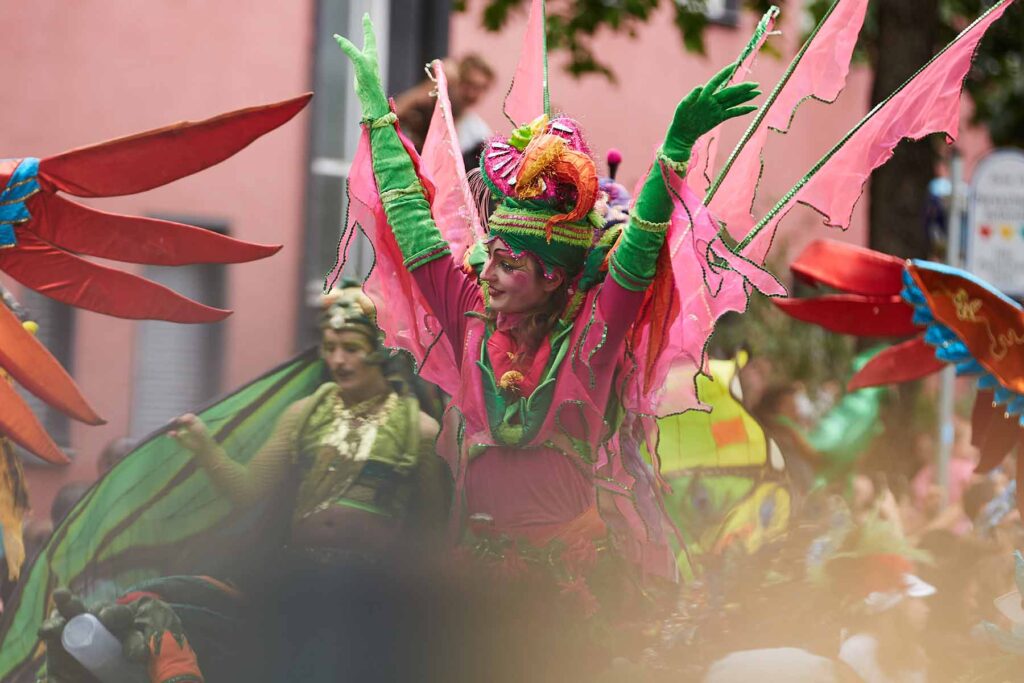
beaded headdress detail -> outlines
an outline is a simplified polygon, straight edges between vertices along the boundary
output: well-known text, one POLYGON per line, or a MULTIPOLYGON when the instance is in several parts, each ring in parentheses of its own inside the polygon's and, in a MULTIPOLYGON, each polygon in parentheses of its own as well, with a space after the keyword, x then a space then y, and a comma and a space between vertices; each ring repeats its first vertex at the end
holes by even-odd
POLYGON ((599 182, 595 165, 578 123, 567 116, 541 117, 528 124, 520 127, 508 138, 496 137, 487 142, 481 155, 481 167, 484 179, 498 205, 488 222, 488 239, 500 239, 515 253, 528 252, 540 260, 549 274, 554 268, 561 268, 571 277, 580 274, 587 252, 595 243, 600 222, 592 213, 599 194, 599 182))

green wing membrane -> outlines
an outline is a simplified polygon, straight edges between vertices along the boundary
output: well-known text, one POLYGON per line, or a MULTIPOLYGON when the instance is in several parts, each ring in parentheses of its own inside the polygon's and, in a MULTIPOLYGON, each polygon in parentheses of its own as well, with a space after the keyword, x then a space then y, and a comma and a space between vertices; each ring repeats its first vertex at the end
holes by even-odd
MULTIPOLYGON (((213 488, 205 473, 163 428, 150 436, 89 490, 54 532, 50 540, 35 559, 5 611, 0 626, 0 680, 9 683, 32 681, 43 659, 36 632, 52 607, 51 596, 54 589, 66 585, 89 601, 109 599, 142 580, 174 574, 199 574, 230 575, 240 563, 256 561, 248 550, 259 545, 270 546, 274 505, 272 500, 260 510, 239 514, 213 488)), ((198 412, 227 452, 238 461, 247 462, 269 436, 279 416, 293 402, 313 392, 324 380, 324 371, 315 349, 311 349, 198 412)))

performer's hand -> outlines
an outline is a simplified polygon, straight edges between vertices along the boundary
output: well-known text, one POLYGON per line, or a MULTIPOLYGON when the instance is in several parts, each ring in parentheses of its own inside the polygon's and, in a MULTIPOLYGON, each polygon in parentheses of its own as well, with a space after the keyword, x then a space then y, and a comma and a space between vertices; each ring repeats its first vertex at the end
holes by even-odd
POLYGON ((335 33, 334 38, 353 64, 355 75, 355 90, 360 101, 364 118, 377 119, 389 113, 390 107, 381 83, 376 40, 369 14, 364 14, 363 21, 364 47, 361 51, 349 40, 335 33))
POLYGON ((674 161, 688 161, 691 150, 698 138, 728 119, 744 115, 756 110, 756 106, 743 104, 758 96, 757 83, 748 82, 722 88, 735 69, 735 64, 730 64, 715 75, 703 86, 697 87, 682 100, 677 107, 663 146, 664 153, 674 161))
POLYGON ((173 428, 169 433, 180 445, 194 453, 206 453, 217 447, 216 443, 202 420, 194 414, 189 413, 175 419, 173 428))
MULTIPOLYGON (((742 105, 760 94, 755 83, 745 83, 720 89, 734 71, 735 65, 730 64, 710 79, 706 85, 695 88, 677 106, 674 117, 662 146, 662 152, 672 161, 682 163, 689 162, 692 149, 698 138, 728 119, 747 114, 757 109, 753 105, 742 105)), ((659 166, 656 164, 637 197, 633 213, 644 220, 657 223, 668 221, 672 215, 673 203, 667 192, 659 166)))
POLYGON ((132 630, 134 617, 131 609, 125 606, 110 604, 94 610, 87 610, 81 599, 73 595, 67 588, 59 588, 52 593, 56 609, 41 626, 38 633, 46 647, 46 672, 45 683, 99 683, 96 678, 64 649, 62 639, 65 626, 71 619, 84 613, 92 613, 109 632, 121 641, 126 655, 139 660, 139 645, 143 648, 141 661, 145 660, 145 644, 140 632, 132 630))
POLYGON ((202 679, 195 656, 189 645, 179 618, 167 603, 147 594, 126 604, 107 604, 92 610, 86 610, 81 600, 65 588, 54 591, 54 601, 57 608, 51 616, 39 629, 39 635, 46 645, 46 676, 43 683, 100 683, 92 674, 67 653, 61 641, 65 626, 70 619, 88 611, 94 614, 107 630, 120 641, 125 658, 146 667, 153 683, 200 683, 202 679))

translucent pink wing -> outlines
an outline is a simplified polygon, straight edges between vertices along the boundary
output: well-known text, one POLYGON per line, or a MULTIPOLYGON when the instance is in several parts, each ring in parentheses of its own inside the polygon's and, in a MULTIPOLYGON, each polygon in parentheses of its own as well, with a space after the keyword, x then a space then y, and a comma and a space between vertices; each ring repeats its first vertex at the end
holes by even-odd
POLYGON ((435 186, 435 196, 431 207, 434 219, 442 235, 449 245, 456 263, 461 263, 466 250, 480 235, 480 220, 466 181, 465 165, 456 133, 445 73, 441 60, 436 60, 432 64, 437 86, 437 100, 421 157, 421 171, 429 177, 435 186))
POLYGON ((723 169, 724 175, 708 202, 709 207, 728 227, 730 235, 741 240, 755 223, 751 212, 762 170, 762 153, 770 129, 786 132, 800 104, 810 98, 828 102, 834 102, 845 85, 853 52, 866 12, 867 0, 839 0, 795 58, 758 113, 752 124, 754 128, 748 141, 733 152, 723 169))
POLYGON ((374 251, 373 267, 364 284, 364 290, 376 306, 378 326, 385 332, 385 343, 390 347, 404 349, 412 355, 424 380, 438 385, 445 393, 452 394, 458 384, 459 375, 451 345, 441 331, 440 325, 403 263, 403 257, 385 217, 373 175, 368 134, 364 129, 351 169, 349 180, 349 211, 348 224, 340 246, 339 264, 328 280, 336 280, 354 239, 361 230, 370 241, 374 251))
POLYGON ((824 216, 827 225, 846 229, 849 225, 854 207, 871 172, 888 161, 898 143, 904 139, 918 139, 935 132, 944 132, 950 142, 958 136, 962 86, 980 41, 989 27, 1002 16, 1013 0, 1001 0, 971 24, 915 75, 866 115, 854 129, 819 161, 813 172, 802 180, 754 229, 758 231, 745 245, 742 253, 750 260, 761 263, 769 250, 778 224, 797 202, 813 207, 824 216))

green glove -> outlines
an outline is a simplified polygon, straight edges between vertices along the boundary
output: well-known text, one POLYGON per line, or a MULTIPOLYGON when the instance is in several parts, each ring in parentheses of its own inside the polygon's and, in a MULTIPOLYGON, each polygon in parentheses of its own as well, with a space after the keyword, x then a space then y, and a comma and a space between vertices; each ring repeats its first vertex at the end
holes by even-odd
POLYGON ((360 101, 364 119, 377 119, 389 113, 390 109, 389 103, 381 82, 376 40, 369 14, 364 14, 363 23, 364 46, 361 51, 349 40, 335 33, 334 38, 353 64, 355 75, 355 91, 360 101))
POLYGON ((712 130, 724 121, 753 112, 758 108, 753 105, 740 106, 761 94, 756 83, 748 82, 720 89, 733 73, 737 65, 730 64, 710 79, 706 85, 697 87, 681 101, 677 108, 663 145, 665 154, 675 161, 687 161, 693 145, 699 137, 712 130))
MULTIPOLYGON (((411 159, 389 119, 384 119, 380 124, 370 127, 372 165, 384 210, 407 267, 411 271, 434 260, 448 256, 450 252, 434 222, 419 178, 411 159)), ((388 100, 381 85, 375 37, 369 15, 363 15, 364 48, 361 52, 349 40, 335 34, 336 41, 352 62, 355 70, 356 92, 361 104, 364 119, 374 121, 381 119, 391 113, 388 100)))
MULTIPOLYGON (((662 162, 656 162, 644 184, 633 207, 630 223, 624 231, 619 245, 612 256, 610 274, 624 288, 635 291, 646 290, 655 275, 657 259, 665 237, 664 224, 671 219, 673 204, 662 174, 662 162)), ((755 106, 740 106, 759 94, 755 83, 745 83, 718 90, 731 76, 735 69, 735 64, 731 64, 711 78, 706 85, 694 89, 678 105, 659 154, 678 164, 686 164, 697 139, 724 121, 756 110, 755 106)))
MULTIPOLYGON (((758 108, 752 105, 742 105, 760 94, 755 83, 744 83, 720 89, 733 73, 737 65, 730 64, 710 79, 706 85, 695 88, 678 105, 662 146, 663 154, 676 163, 686 163, 689 159, 693 145, 702 136, 726 120, 753 112, 758 108)), ((669 220, 672 212, 672 202, 665 187, 660 165, 656 163, 637 199, 634 211, 643 221, 661 223, 669 220)))

